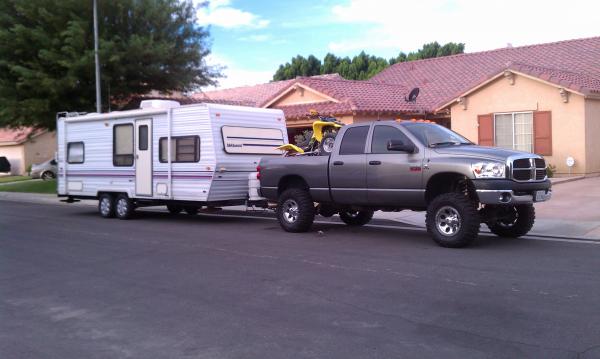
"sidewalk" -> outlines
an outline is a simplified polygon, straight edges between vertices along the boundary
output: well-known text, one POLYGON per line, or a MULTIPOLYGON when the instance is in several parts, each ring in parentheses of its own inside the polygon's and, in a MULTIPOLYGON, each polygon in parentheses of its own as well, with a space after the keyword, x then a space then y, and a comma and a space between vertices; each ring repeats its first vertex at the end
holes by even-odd
MULTIPOLYGON (((593 239, 600 239, 600 176, 572 181, 566 181, 553 187, 553 197, 550 201, 536 204, 536 222, 530 234, 534 235, 568 237, 581 237, 593 239)), ((0 200, 61 205, 73 205, 62 202, 54 195, 27 193, 0 192, 0 200)), ((425 213, 409 211, 393 212, 382 212, 378 211, 373 218, 390 220, 415 226, 425 227, 425 213)), ((97 206, 97 201, 91 200, 83 200, 77 205, 97 206)), ((227 209, 240 212, 248 210, 243 206, 227 207, 227 209)), ((487 227, 483 225, 482 230, 487 231, 487 227)))

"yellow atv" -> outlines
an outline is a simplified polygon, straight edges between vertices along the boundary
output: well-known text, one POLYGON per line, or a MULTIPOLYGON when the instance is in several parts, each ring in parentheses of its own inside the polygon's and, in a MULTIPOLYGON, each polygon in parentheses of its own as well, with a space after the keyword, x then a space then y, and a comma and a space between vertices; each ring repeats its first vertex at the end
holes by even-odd
POLYGON ((333 150, 335 139, 338 129, 342 127, 342 124, 332 117, 321 116, 315 111, 311 109, 310 118, 315 120, 312 124, 312 135, 309 141, 303 145, 301 144, 298 146, 292 144, 288 144, 278 147, 279 150, 285 151, 285 156, 298 155, 329 155, 333 150))

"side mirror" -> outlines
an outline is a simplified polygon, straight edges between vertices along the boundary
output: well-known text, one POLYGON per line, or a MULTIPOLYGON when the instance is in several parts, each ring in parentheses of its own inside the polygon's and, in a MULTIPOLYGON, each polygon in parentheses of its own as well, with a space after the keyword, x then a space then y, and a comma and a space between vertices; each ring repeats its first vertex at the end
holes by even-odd
POLYGON ((414 144, 410 143, 404 143, 403 141, 399 140, 395 140, 391 139, 393 140, 389 140, 387 147, 388 151, 396 151, 401 152, 414 153, 415 152, 415 148, 414 144))

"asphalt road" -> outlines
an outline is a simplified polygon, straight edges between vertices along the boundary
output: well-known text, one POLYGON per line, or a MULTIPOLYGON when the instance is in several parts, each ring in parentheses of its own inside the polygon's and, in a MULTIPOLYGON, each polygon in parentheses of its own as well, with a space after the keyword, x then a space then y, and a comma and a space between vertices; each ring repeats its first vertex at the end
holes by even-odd
POLYGON ((274 220, 207 215, 174 217, 164 213, 146 212, 129 221, 100 219, 93 207, 0 202, 0 358, 445 358, 600 358, 600 244, 481 237, 475 247, 458 250, 439 248, 423 232, 391 228, 352 228, 336 224, 317 224, 310 234, 289 234, 282 231, 274 220))

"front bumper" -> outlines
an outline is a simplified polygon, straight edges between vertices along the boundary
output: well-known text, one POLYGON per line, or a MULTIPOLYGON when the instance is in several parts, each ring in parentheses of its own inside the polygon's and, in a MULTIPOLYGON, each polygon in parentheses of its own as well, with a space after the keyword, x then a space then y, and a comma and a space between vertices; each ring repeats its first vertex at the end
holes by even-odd
POLYGON ((485 204, 505 205, 512 204, 531 204, 535 202, 541 202, 549 200, 552 196, 551 183, 549 180, 538 182, 517 182, 509 180, 499 180, 488 179, 484 180, 473 180, 473 181, 480 203, 485 204))

